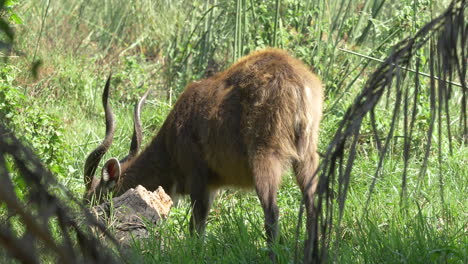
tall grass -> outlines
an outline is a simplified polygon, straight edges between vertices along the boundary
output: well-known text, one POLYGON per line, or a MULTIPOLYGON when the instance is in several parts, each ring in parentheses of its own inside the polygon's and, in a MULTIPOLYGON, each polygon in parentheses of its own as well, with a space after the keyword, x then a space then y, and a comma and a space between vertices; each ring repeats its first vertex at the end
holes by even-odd
MULTIPOLYGON (((126 152, 130 136, 132 103, 149 87, 153 89, 142 116, 146 142, 154 135, 178 96, 188 82, 208 76, 254 50, 270 46, 284 48, 309 65, 324 82, 326 90, 325 114, 321 129, 320 152, 324 152, 348 106, 379 63, 365 57, 385 58, 397 42, 411 35, 443 10, 449 1, 321 0, 288 0, 278 1, 245 0, 227 1, 218 0, 196 1, 147 0, 129 1, 115 0, 95 1, 25 1, 16 8, 25 24, 16 25, 16 50, 20 56, 9 61, 19 71, 14 81, 32 106, 61 120, 63 131, 61 145, 67 154, 58 171, 59 180, 79 196, 83 192, 82 168, 86 154, 99 142, 104 132, 99 95, 108 71, 114 72, 112 103, 118 118, 114 145, 106 157, 117 156, 126 152), (38 79, 32 78, 27 70, 34 56, 43 60, 38 79)), ((466 202, 467 145, 455 140, 451 156, 446 130, 436 131, 433 140, 443 142, 439 157, 431 149, 425 178, 417 173, 425 151, 418 149, 429 140, 426 132, 431 121, 429 93, 420 92, 418 97, 417 118, 413 125, 418 130, 411 137, 411 148, 416 151, 410 158, 413 165, 406 167, 402 161, 404 153, 403 134, 408 124, 403 115, 397 116, 396 126, 382 170, 376 180, 374 175, 383 137, 390 129, 389 110, 398 98, 391 92, 364 121, 357 143, 357 153, 345 209, 340 226, 335 231, 329 261, 341 263, 360 262, 380 263, 385 262, 425 263, 432 262, 467 262, 466 202), (401 203, 401 174, 405 170, 407 174, 407 202, 401 203), (369 191, 372 181, 376 181, 374 194, 369 199, 369 191), (440 185, 437 169, 447 175, 440 185), (441 168, 437 163, 438 158, 443 161, 441 168), (442 204, 440 187, 444 189, 442 204)), ((131 259, 138 258, 147 263, 168 262, 187 263, 212 262, 268 262, 263 230, 263 215, 255 195, 244 192, 226 191, 221 193, 210 215, 205 241, 187 236, 188 202, 174 208, 168 221, 152 228, 158 239, 137 242, 131 259)), ((275 248, 281 263, 291 262, 297 249, 295 233, 301 193, 288 175, 279 194, 282 240, 275 248)), ((430 73, 431 52, 424 47, 410 64, 421 72, 430 73)), ((421 78, 417 87, 410 73, 404 83, 412 94, 430 86, 430 78, 421 78)), ((452 130, 452 138, 463 138, 463 132, 452 130)), ((451 113, 459 109, 456 101, 448 106, 451 113)), ((462 122, 459 117, 450 121, 451 125, 462 122)), ((461 95, 456 89, 453 98, 461 95)))

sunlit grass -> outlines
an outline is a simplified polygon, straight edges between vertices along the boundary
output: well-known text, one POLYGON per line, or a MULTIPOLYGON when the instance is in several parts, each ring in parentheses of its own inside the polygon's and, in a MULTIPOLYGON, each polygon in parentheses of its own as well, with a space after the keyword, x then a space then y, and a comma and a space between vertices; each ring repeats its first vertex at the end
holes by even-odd
MULTIPOLYGON (((415 25, 408 23, 417 18, 419 25, 431 18, 430 6, 437 14, 439 2, 417 1, 418 6, 400 0, 386 6, 371 19, 372 10, 381 1, 284 1, 276 17, 275 1, 238 1, 245 13, 235 13, 236 6, 223 1, 214 1, 210 4, 190 1, 142 1, 129 2, 114 0, 110 1, 54 1, 44 21, 44 3, 30 2, 19 8, 26 24, 18 26, 18 47, 25 55, 10 62, 21 70, 16 81, 33 107, 58 118, 63 126, 63 174, 57 175, 60 181, 80 198, 84 189, 82 170, 85 157, 102 140, 104 133, 104 118, 100 99, 105 79, 110 71, 114 74, 111 101, 117 120, 117 128, 113 145, 104 158, 121 157, 127 152, 131 136, 133 103, 148 88, 152 89, 142 114, 145 144, 157 133, 177 96, 189 80, 202 78, 212 59, 219 63, 222 70, 232 62, 233 58, 243 56, 250 51, 277 43, 310 65, 326 84, 325 113, 321 128, 320 151, 324 152, 337 124, 354 97, 377 64, 372 62, 363 69, 368 60, 341 52, 338 47, 351 49, 380 58, 388 54, 390 46, 416 29, 415 25), (33 79, 28 70, 36 44, 43 63, 38 80, 33 79), (38 28, 45 21, 45 36, 38 37, 38 28), (372 30, 363 35, 363 30, 370 22, 372 30)), ((466 145, 454 141, 454 153, 450 156, 447 141, 442 144, 442 166, 437 165, 437 148, 432 149, 427 172, 421 178, 419 174, 420 157, 414 155, 408 171, 407 198, 401 205, 402 143, 397 139, 388 155, 370 198, 369 189, 375 176, 375 168, 379 158, 375 150, 375 141, 370 132, 369 125, 365 122, 342 221, 331 244, 329 262, 342 263, 468 263, 467 199, 468 151, 466 145)), ((226 190, 219 193, 209 217, 206 235, 201 239, 189 236, 188 227, 190 208, 187 199, 172 210, 169 218, 158 225, 149 227, 155 237, 136 242, 127 258, 129 262, 161 263, 269 263, 263 225, 263 213, 253 190, 226 190)), ((296 233, 301 196, 292 174, 285 175, 279 195, 281 240, 274 248, 280 263, 293 263, 297 249, 301 257, 304 234, 303 225, 298 239, 296 233)), ((421 133, 415 135, 413 147, 417 149, 424 145, 428 121, 427 103, 421 105, 418 122, 421 133)), ((380 132, 384 133, 389 124, 385 103, 391 102, 391 96, 376 109, 380 132)), ((427 61, 427 54, 420 54, 427 61)))

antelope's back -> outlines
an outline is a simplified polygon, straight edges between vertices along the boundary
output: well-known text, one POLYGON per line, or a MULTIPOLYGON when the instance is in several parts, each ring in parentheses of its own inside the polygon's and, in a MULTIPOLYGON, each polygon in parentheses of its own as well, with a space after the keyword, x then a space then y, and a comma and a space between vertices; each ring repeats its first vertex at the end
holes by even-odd
POLYGON ((299 158, 302 152, 317 142, 318 125, 321 118, 322 106, 322 91, 321 84, 317 77, 309 71, 303 63, 291 57, 284 51, 272 49, 256 52, 242 59, 227 70, 207 79, 190 84, 180 97, 166 121, 170 133, 168 145, 175 146, 173 156, 182 169, 181 173, 189 173, 196 167, 205 166, 210 169, 209 184, 215 187, 226 185, 249 187, 253 183, 249 165, 253 158, 259 155, 274 154, 286 164, 291 158, 299 158))
POLYGON ((265 151, 274 151, 279 157, 290 158, 297 158, 299 154, 297 143, 300 138, 307 138, 306 141, 311 140, 317 142, 311 136, 318 133, 318 125, 321 120, 323 95, 321 82, 302 62, 290 56, 284 51, 276 49, 266 49, 252 54, 231 67, 224 76, 228 87, 239 90, 241 110, 240 127, 247 153, 251 155, 265 151))

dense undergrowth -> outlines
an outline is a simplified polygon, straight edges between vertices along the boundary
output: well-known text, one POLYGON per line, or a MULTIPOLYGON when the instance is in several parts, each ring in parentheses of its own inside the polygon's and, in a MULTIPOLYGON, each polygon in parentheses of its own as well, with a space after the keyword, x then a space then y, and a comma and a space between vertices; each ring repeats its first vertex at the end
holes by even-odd
MULTIPOLYGON (((117 129, 113 145, 106 157, 121 157, 129 147, 132 123, 131 114, 134 102, 150 87, 151 92, 142 114, 144 142, 148 142, 161 125, 176 99, 188 82, 208 76, 227 67, 238 58, 260 48, 271 46, 284 48, 310 66, 324 82, 326 91, 325 106, 320 139, 320 153, 324 151, 345 111, 379 62, 362 56, 385 58, 398 41, 413 34, 423 25, 442 12, 449 1, 414 0, 384 1, 307 1, 291 0, 275 1, 247 0, 171 1, 167 0, 45 1, 14 1, 10 12, 4 14, 14 26, 16 35, 13 51, 1 54, 9 58, 2 63, 0 89, 0 108, 2 119, 25 142, 34 149, 62 184, 80 197, 84 189, 82 170, 86 155, 99 143, 105 132, 100 97, 107 74, 113 72, 111 101, 117 117, 117 129), (36 79, 31 72, 32 65, 39 65, 36 79)), ((365 120, 361 129, 357 158, 343 218, 334 234, 329 261, 339 263, 466 263, 468 259, 468 221, 467 202, 468 152, 457 117, 460 100, 453 100, 450 106, 452 133, 449 145, 447 129, 441 138, 435 133, 433 140, 441 147, 441 166, 438 162, 437 146, 432 148, 428 168, 424 175, 419 174, 424 148, 428 141, 426 132, 431 118, 429 93, 422 92, 419 97, 415 126, 418 132, 411 137, 412 157, 408 172, 406 200, 401 200, 401 176, 403 169, 403 116, 399 120, 390 150, 371 196, 370 190, 379 158, 376 139, 370 121, 365 120)), ((188 236, 189 203, 185 201, 172 210, 170 218, 152 229, 158 239, 136 241, 132 253, 125 257, 131 262, 160 263, 269 263, 264 236, 262 210, 254 193, 243 190, 227 190, 220 193, 210 214, 206 237, 202 240, 188 236)), ((296 236, 297 219, 301 198, 292 174, 285 177, 279 196, 281 230, 281 242, 275 247, 280 263, 289 263, 295 260, 296 249, 300 253, 304 235, 296 236)), ((389 107, 394 104, 395 96, 391 93, 375 110, 377 130, 381 136, 390 128, 389 107)), ((428 49, 420 49, 417 55, 420 72, 429 72, 427 61, 431 59, 428 49)), ((16 190, 20 197, 26 187, 18 177, 16 190)), ((454 87, 453 98, 460 96, 460 87, 454 87)), ((420 90, 429 85, 429 79, 423 79, 420 90)), ((409 88, 415 85, 408 81, 409 88)))

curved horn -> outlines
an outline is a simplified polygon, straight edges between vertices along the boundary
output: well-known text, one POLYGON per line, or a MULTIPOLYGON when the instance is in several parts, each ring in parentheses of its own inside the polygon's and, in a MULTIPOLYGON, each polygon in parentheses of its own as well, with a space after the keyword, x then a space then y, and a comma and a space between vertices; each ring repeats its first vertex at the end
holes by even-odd
POLYGON ((106 130, 106 134, 104 139, 102 143, 94 150, 89 154, 86 160, 84 170, 84 179, 87 191, 90 187, 93 179, 98 165, 100 161, 103 156, 107 151, 111 145, 115 129, 114 114, 113 116, 112 110, 108 101, 109 93, 110 82, 112 74, 110 74, 106 82, 102 98, 103 105, 105 112, 106 130))
POLYGON ((133 119, 134 123, 134 129, 131 143, 129 153, 126 157, 121 160, 120 163, 122 164, 126 162, 137 155, 141 145, 142 136, 141 125, 140 115, 142 106, 144 103, 148 95, 149 91, 149 89, 142 97, 135 106, 133 119))

